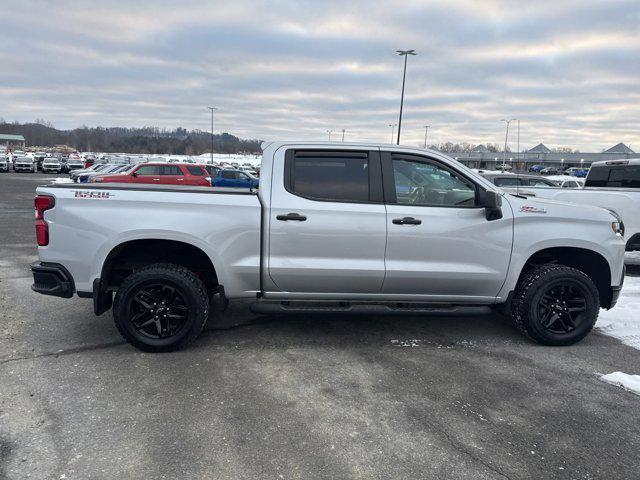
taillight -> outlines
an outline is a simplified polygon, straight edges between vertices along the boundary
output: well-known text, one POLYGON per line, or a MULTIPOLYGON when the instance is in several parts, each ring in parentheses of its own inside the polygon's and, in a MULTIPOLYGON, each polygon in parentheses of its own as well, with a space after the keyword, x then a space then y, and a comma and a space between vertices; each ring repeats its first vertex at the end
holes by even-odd
POLYGON ((51 209, 55 206, 55 201, 54 197, 43 195, 37 195, 34 199, 36 223, 36 232, 37 242, 39 246, 46 246, 49 242, 49 238, 48 225, 43 216, 45 211, 51 209))

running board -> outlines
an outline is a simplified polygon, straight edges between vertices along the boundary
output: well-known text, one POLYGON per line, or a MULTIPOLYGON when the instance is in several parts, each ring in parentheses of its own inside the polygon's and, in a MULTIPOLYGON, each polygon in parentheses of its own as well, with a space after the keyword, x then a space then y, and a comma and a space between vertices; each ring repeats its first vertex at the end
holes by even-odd
POLYGON ((475 316, 487 314, 491 312, 490 306, 468 305, 438 305, 403 303, 385 304, 352 304, 348 302, 329 303, 307 302, 295 302, 283 301, 281 302, 259 302, 251 305, 250 309, 253 313, 262 314, 306 313, 313 314, 332 313, 350 315, 418 315, 423 316, 427 315, 438 316, 475 316))

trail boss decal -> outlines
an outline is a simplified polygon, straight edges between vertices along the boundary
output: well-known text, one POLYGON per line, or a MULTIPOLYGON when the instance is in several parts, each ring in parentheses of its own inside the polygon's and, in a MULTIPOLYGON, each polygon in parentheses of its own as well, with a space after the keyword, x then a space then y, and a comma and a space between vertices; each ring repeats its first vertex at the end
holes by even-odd
POLYGON ((546 208, 542 208, 531 206, 525 206, 527 205, 520 207, 520 211, 524 213, 535 213, 546 214, 547 212, 546 208))
POLYGON ((103 199, 108 199, 116 196, 110 192, 104 191, 81 191, 75 190, 75 198, 80 198, 103 199))

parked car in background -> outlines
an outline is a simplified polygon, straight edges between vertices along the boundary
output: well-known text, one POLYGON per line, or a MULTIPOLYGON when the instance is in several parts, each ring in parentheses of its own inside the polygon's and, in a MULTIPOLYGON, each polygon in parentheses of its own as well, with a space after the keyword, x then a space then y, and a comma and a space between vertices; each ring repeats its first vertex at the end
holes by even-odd
POLYGON ((251 175, 255 177, 258 177, 258 174, 252 166, 239 166, 238 169, 251 175))
POLYGON ((85 164, 82 158, 78 157, 70 157, 67 161, 67 170, 70 172, 74 170, 84 169, 85 168, 85 164))
POLYGON ((582 188, 584 185, 584 179, 567 175, 553 175, 545 177, 545 178, 551 181, 561 188, 582 188))
POLYGON ((32 156, 20 156, 15 159, 13 165, 15 172, 26 172, 35 173, 37 170, 37 160, 32 156))
POLYGON ((536 187, 557 188, 557 185, 552 181, 536 175, 498 173, 480 172, 481 175, 495 185, 502 188, 531 187, 536 187))
POLYGON ((259 179, 241 170, 233 169, 224 169, 217 172, 216 176, 212 177, 211 184, 215 187, 225 187, 248 188, 257 188, 259 185, 259 179))
POLYGON ((88 183, 91 178, 95 176, 100 176, 120 174, 128 170, 133 168, 133 166, 126 164, 109 164, 104 166, 104 168, 93 170, 86 171, 77 175, 75 181, 78 183, 88 183))
POLYGON ((220 167, 214 164, 207 164, 203 166, 211 178, 215 177, 220 170, 222 170, 220 167))
POLYGON ((11 162, 8 156, 6 155, 0 155, 0 171, 4 172, 8 172, 10 170, 11 162))
POLYGON ((551 166, 540 170, 540 173, 543 175, 557 175, 561 173, 559 168, 551 166))
POLYGON ((534 172, 538 173, 545 168, 544 167, 543 165, 533 165, 528 168, 529 172, 534 172))
POLYGON ((76 183, 78 176, 85 173, 96 172, 103 170, 108 167, 109 164, 105 163, 94 163, 91 167, 87 168, 79 169, 74 170, 69 172, 69 177, 76 183))
POLYGON ((37 170, 40 171, 42 170, 42 166, 43 162, 47 157, 47 154, 46 154, 42 152, 36 152, 33 156, 35 159, 37 163, 37 170))
POLYGON ((502 164, 496 165, 496 170, 501 171, 510 171, 513 169, 512 165, 504 163, 502 164))
POLYGON ((104 175, 97 175, 90 178, 89 183, 135 183, 148 184, 171 185, 211 186, 211 178, 208 173, 202 165, 158 163, 144 163, 136 166, 132 169, 123 174, 104 175))
POLYGON ((564 174, 580 178, 585 178, 588 174, 589 170, 588 168, 576 167, 570 167, 566 169, 565 168, 564 174))
POLYGON ((45 173, 62 173, 63 169, 63 165, 60 160, 56 157, 46 157, 42 163, 42 171, 45 173))

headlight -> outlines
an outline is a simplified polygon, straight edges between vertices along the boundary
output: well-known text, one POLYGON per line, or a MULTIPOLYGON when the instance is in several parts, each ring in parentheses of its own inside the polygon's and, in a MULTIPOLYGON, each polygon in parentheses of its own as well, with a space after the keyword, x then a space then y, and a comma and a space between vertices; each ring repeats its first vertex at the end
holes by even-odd
POLYGON ((624 236, 625 226, 624 228, 624 223, 620 220, 621 221, 616 221, 611 223, 612 231, 613 229, 614 234, 618 235, 622 237, 624 236))

